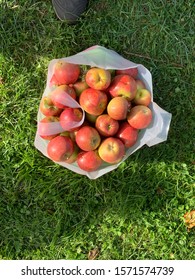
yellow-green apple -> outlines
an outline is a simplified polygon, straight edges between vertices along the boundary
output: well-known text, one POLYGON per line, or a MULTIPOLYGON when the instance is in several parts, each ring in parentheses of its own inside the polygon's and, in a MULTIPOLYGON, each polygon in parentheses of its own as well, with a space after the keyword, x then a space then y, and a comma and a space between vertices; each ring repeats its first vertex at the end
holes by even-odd
POLYGON ((80 73, 80 66, 76 64, 69 63, 63 60, 59 60, 55 63, 53 71, 53 76, 52 76, 50 81, 50 85, 57 85, 72 84, 76 82, 79 77, 80 73))
POLYGON ((87 71, 85 78, 85 80, 89 87, 90 87, 97 90, 104 90, 108 88, 111 82, 111 75, 110 71, 105 69, 99 68, 94 67, 87 71))
POLYGON ((121 140, 115 137, 108 137, 102 141, 98 149, 99 156, 100 156, 102 160, 106 162, 111 164, 115 164, 121 161, 125 154, 125 146, 121 140))
POLYGON ((89 122, 94 124, 96 120, 98 117, 98 115, 93 115, 86 112, 85 115, 87 121, 89 121, 89 122))
POLYGON ((71 85, 74 89, 76 93, 77 97, 79 97, 82 92, 83 91, 88 88, 89 88, 89 87, 85 81, 79 80, 81 81, 78 81, 72 85, 71 85))
POLYGON ((137 105, 143 105, 148 106, 151 102, 151 94, 149 90, 148 92, 148 90, 144 88, 142 89, 137 90, 135 98, 133 99, 133 103, 137 105))
POLYGON ((146 88, 146 86, 144 82, 140 79, 136 79, 135 82, 136 80, 137 90, 146 88))
POLYGON ((62 111, 63 110, 59 108, 54 105, 50 97, 48 96, 46 96, 42 98, 40 104, 40 109, 41 113, 45 115, 46 116, 59 116, 62 111))
POLYGON ((107 137, 112 136, 116 134, 119 128, 119 122, 116 120, 112 118, 107 114, 103 114, 99 116, 98 116, 95 123, 95 127, 101 135, 107 137))
POLYGON ((120 139, 124 144, 126 148, 128 148, 132 146, 136 143, 138 136, 138 129, 133 128, 126 120, 125 122, 121 123, 119 129, 116 134, 116 137, 120 139))
POLYGON ((67 97, 67 95, 76 100, 76 95, 75 90, 71 87, 67 85, 63 85, 56 87, 49 95, 49 96, 55 106, 61 109, 68 107, 66 104, 68 102, 67 97))
POLYGON ((60 136, 65 136, 70 137, 70 131, 64 131, 60 133, 60 136))
POLYGON ((101 141, 101 138, 98 132, 94 127, 88 126, 83 126, 77 131, 76 136, 76 142, 80 149, 84 151, 89 151, 97 149, 101 141))
POLYGON ((60 123, 62 127, 65 131, 69 131, 74 130, 75 127, 78 127, 78 123, 82 120, 83 114, 82 110, 79 108, 72 108, 68 107, 63 110, 63 111, 60 115, 60 123))
POLYGON ((83 170, 87 171, 88 172, 96 171, 101 165, 103 161, 102 160, 99 155, 97 150, 93 150, 91 151, 86 151, 88 152, 83 151, 78 154, 77 159, 77 163, 79 167, 83 170))
POLYGON ((45 117, 39 122, 38 127, 38 132, 39 136, 46 140, 50 140, 57 136, 60 132, 58 134, 56 131, 53 124, 55 123, 56 125, 56 122, 58 126, 59 122, 59 118, 55 116, 49 116, 45 117))
POLYGON ((134 98, 136 93, 137 87, 136 83, 134 78, 129 75, 122 74, 120 75, 116 75, 113 79, 108 89, 109 92, 112 97, 114 97, 121 96, 126 98, 130 101, 134 98))
POLYGON ((74 144, 74 149, 72 155, 66 160, 65 161, 65 162, 70 164, 76 161, 77 159, 78 154, 80 149, 79 148, 76 144, 75 142, 74 144))
POLYGON ((126 98, 119 96, 111 99, 107 106, 107 112, 110 117, 116 120, 122 120, 126 119, 126 118, 128 111, 129 107, 129 103, 126 98))
POLYGON ((79 100, 79 102, 82 108, 88 113, 94 115, 99 115, 103 113, 106 108, 108 99, 106 93, 105 93, 102 91, 97 90, 90 88, 88 88, 81 93, 79 100))
POLYGON ((50 141, 47 146, 47 153, 50 158, 54 161, 58 161, 57 162, 61 161, 65 161, 69 159, 72 154, 74 150, 74 146, 73 142, 70 138, 66 136, 61 136, 59 135, 57 136, 51 140, 50 141))
POLYGON ((137 129, 143 129, 147 127, 148 127, 152 120, 152 112, 150 108, 144 105, 135 105, 130 111, 127 116, 127 120, 129 124, 133 127, 137 129))
POLYGON ((116 75, 125 74, 132 76, 134 79, 137 77, 138 73, 138 69, 136 68, 127 68, 129 69, 116 70, 116 75))

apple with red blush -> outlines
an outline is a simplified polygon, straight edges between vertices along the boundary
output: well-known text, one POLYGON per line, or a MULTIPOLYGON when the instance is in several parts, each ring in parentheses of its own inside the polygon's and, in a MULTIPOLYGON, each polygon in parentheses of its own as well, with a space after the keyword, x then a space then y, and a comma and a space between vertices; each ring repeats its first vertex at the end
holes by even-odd
POLYGON ((88 113, 92 115, 97 115, 95 116, 102 114, 106 108, 108 100, 107 94, 102 91, 90 88, 88 88, 81 93, 79 100, 79 102, 82 108, 88 113))
POLYGON ((46 116, 59 116, 62 111, 63 110, 54 105, 50 97, 48 96, 44 96, 46 97, 43 97, 40 103, 40 109, 41 113, 45 115, 46 116))
POLYGON ((68 107, 64 109, 60 116, 60 123, 62 127, 65 131, 68 131, 75 130, 73 129, 79 126, 77 124, 81 121, 83 117, 83 113, 81 109, 79 108, 72 108, 68 107))
POLYGON ((107 106, 107 112, 110 117, 116 120, 122 120, 126 119, 128 111, 130 107, 129 103, 126 98, 119 96, 111 99, 107 106))
POLYGON ((137 77, 138 73, 138 69, 136 66, 135 68, 121 69, 116 70, 116 75, 120 75, 122 74, 129 75, 135 79, 137 77))
POLYGON ((147 127, 148 127, 152 120, 153 115, 151 109, 148 107, 144 105, 135 105, 130 111, 127 116, 127 120, 129 124, 133 127, 137 129, 143 129, 147 127))
POLYGON ((134 78, 128 75, 122 74, 120 75, 116 75, 113 79, 108 89, 108 91, 112 97, 114 97, 121 96, 127 98, 130 102, 135 97, 137 89, 137 86, 134 78))
POLYGON ((129 148, 133 146, 136 142, 138 138, 138 134, 139 130, 135 128, 134 128, 126 121, 122 123, 121 122, 119 129, 116 134, 115 136, 121 140, 124 144, 126 148, 129 148))
POLYGON ((76 64, 70 63, 67 62, 61 59, 54 64, 53 69, 53 74, 50 81, 50 85, 58 85, 71 84, 75 83, 78 79, 80 74, 80 66, 76 64))
POLYGON ((137 90, 135 98, 133 99, 133 103, 137 105, 142 105, 149 106, 149 105, 151 102, 151 95, 150 91, 144 88, 137 90))
POLYGON ((110 164, 115 164, 120 162, 123 158, 125 154, 125 146, 123 142, 119 139, 115 137, 108 137, 102 141, 98 149, 99 156, 100 156, 102 160, 110 164))
POLYGON ((89 87, 98 90, 106 90, 109 86, 111 82, 111 75, 110 71, 105 69, 94 67, 87 71, 85 78, 85 80, 89 87))
POLYGON ((57 136, 51 140, 50 141, 47 146, 47 153, 50 158, 54 161, 60 162, 67 161, 73 153, 74 151, 74 146, 73 141, 68 137, 59 135, 57 136))
POLYGON ((78 154, 77 159, 77 163, 78 165, 81 169, 86 171, 89 172, 95 171, 101 166, 103 162, 99 155, 97 150, 94 150, 90 151, 83 151, 78 154))
POLYGON ((107 114, 103 114, 99 116, 98 116, 95 123, 95 127, 102 136, 107 137, 112 136, 116 134, 119 128, 119 122, 116 120, 112 118, 107 114))
POLYGON ((100 134, 99 133, 94 127, 90 126, 83 126, 77 131, 76 136, 76 143, 81 150, 85 151, 89 151, 97 149, 100 144, 101 140, 100 134))

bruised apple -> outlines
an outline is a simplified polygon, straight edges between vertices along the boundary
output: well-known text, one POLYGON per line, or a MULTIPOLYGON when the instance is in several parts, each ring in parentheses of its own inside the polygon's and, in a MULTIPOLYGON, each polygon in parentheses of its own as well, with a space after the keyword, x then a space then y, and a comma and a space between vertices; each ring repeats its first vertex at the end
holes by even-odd
POLYGON ((50 81, 50 85, 57 85, 72 84, 76 82, 79 77, 80 73, 80 66, 76 64, 69 63, 63 60, 59 60, 55 63, 53 71, 53 75, 50 81))
POLYGON ((88 171, 86 172, 91 172, 96 170, 101 166, 102 162, 102 160, 99 155, 97 150, 93 150, 91 151, 86 151, 88 152, 83 151, 78 154, 77 161, 78 166, 83 170, 88 171))
POLYGON ((67 107, 66 103, 69 101, 67 97, 67 95, 76 100, 76 95, 75 90, 71 87, 67 85, 63 85, 56 87, 50 94, 51 99, 54 105, 59 108, 62 109, 66 108, 67 107))
POLYGON ((79 100, 79 102, 82 108, 88 113, 96 116, 102 114, 106 108, 108 99, 106 93, 102 92, 104 91, 97 90, 90 88, 88 88, 81 93, 79 100))
POLYGON ((84 151, 89 151, 97 149, 97 148, 100 144, 101 140, 101 138, 98 132, 94 127, 88 126, 83 126, 77 131, 76 135, 76 139, 75 139, 78 146, 78 147, 84 151))
POLYGON ((69 137, 65 136, 59 136, 61 135, 57 136, 50 141, 47 146, 47 153, 50 158, 54 161, 67 161, 70 157, 72 154, 74 150, 74 145, 72 141, 69 137))
POLYGON ((126 119, 126 118, 128 111, 129 107, 129 103, 126 98, 119 96, 120 97, 115 97, 111 99, 107 106, 107 112, 110 117, 116 120, 122 120, 126 119))
POLYGON ((152 113, 151 109, 144 105, 135 105, 130 111, 127 116, 127 120, 129 124, 133 127, 137 129, 144 129, 144 128, 148 127, 152 120, 152 113))
POLYGON ((85 78, 86 82, 88 85, 90 87, 97 90, 104 90, 108 88, 111 82, 111 75, 110 71, 105 69, 99 68, 94 67, 87 71, 85 78))
POLYGON ((107 114, 103 114, 99 116, 98 116, 95 123, 95 126, 98 131, 101 135, 106 137, 111 136, 113 136, 118 131, 119 127, 119 122, 116 120, 112 118, 107 114))
POLYGON ((133 103, 137 105, 143 105, 148 106, 151 102, 151 94, 149 90, 148 92, 148 90, 144 88, 142 89, 137 90, 135 98, 133 99, 133 103))
POLYGON ((138 136, 138 129, 133 128, 127 121, 126 121, 121 124, 120 123, 120 127, 116 135, 116 137, 120 139, 124 144, 126 148, 128 148, 132 146, 136 143, 138 136))
POLYGON ((104 161, 111 164, 115 164, 121 161, 125 154, 125 146, 121 140, 115 137, 109 137, 102 141, 98 149, 99 155, 103 161, 104 161))
POLYGON ((38 130, 40 138, 41 137, 46 140, 50 140, 57 136, 60 133, 53 133, 53 127, 52 123, 59 123, 59 118, 55 116, 46 116, 48 117, 44 117, 39 123, 38 130))
POLYGON ((136 68, 127 68, 129 69, 116 70, 116 75, 125 74, 132 76, 134 78, 136 78, 138 74, 138 69, 136 68))
POLYGON ((122 74, 121 75, 117 75, 114 77, 108 90, 111 96, 114 97, 121 96, 126 98, 130 101, 135 97, 137 89, 137 86, 134 78, 128 75, 122 74))
POLYGON ((66 130, 71 130, 73 129, 69 129, 70 123, 73 126, 82 120, 83 114, 82 110, 79 108, 72 108, 68 107, 64 109, 60 116, 60 123, 63 129, 66 130))
POLYGON ((62 109, 59 108, 54 105, 50 97, 45 97, 47 96, 43 97, 40 103, 40 109, 41 113, 45 115, 46 116, 57 116, 61 113, 62 109))

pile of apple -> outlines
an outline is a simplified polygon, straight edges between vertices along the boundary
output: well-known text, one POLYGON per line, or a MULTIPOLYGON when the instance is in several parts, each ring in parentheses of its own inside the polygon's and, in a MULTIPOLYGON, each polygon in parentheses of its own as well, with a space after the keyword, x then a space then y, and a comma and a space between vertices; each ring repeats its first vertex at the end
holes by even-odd
POLYGON ((50 81, 51 91, 47 95, 42 97, 40 104, 40 110, 43 117, 39 123, 39 135, 47 141, 47 153, 49 158, 57 162, 63 162, 71 164, 75 162, 81 169, 89 172, 97 170, 103 163, 112 164, 118 164, 123 158, 127 149, 135 144, 138 138, 139 131, 148 127, 152 120, 152 112, 149 107, 151 100, 151 93, 147 90, 143 81, 138 78, 138 68, 131 68, 123 70, 108 70, 95 67, 90 67, 68 63, 63 60, 58 60, 55 64, 53 70, 53 74, 50 81), (80 105, 76 109, 65 105, 62 101, 68 95, 80 105), (57 124, 57 130, 51 128, 54 128, 53 124, 57 124))

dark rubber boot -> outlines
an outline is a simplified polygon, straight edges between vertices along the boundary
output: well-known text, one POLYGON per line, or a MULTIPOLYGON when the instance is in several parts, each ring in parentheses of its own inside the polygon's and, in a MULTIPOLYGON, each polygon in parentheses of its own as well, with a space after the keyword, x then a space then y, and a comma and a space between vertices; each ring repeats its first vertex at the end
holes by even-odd
POLYGON ((79 16, 85 11, 88 1, 89 0, 52 0, 52 2, 55 12, 57 16, 60 20, 64 20, 68 22, 69 23, 75 23, 79 16))

